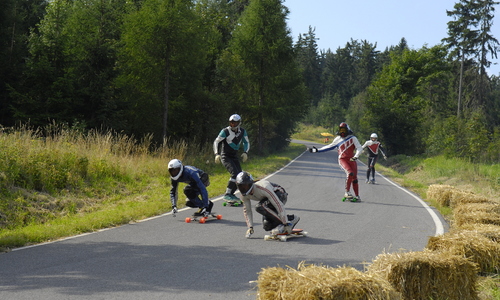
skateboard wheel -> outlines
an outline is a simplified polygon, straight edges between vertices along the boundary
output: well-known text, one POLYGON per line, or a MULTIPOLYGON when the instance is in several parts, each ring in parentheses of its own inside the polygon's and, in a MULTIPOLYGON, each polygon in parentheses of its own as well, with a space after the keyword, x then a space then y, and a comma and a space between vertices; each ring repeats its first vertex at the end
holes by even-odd
POLYGON ((287 238, 284 234, 283 236, 279 236, 279 240, 282 242, 286 242, 287 240, 287 238))
POLYGON ((234 203, 234 206, 238 207, 240 204, 238 203, 234 203))
POLYGON ((227 202, 223 202, 222 206, 223 204, 223 206, 227 206, 227 202))
POLYGON ((342 201, 345 202, 346 198, 343 198, 342 201))
POLYGON ((187 217, 185 220, 186 223, 190 223, 191 222, 191 218, 187 217))
POLYGON ((206 217, 202 217, 201 219, 200 217, 199 223, 203 223, 201 224, 205 223, 207 218, 206 217))
POLYGON ((219 220, 222 219, 222 215, 218 215, 215 217, 219 220))
POLYGON ((265 241, 271 240, 272 239, 270 235, 265 235, 264 238, 265 241))
POLYGON ((304 232, 304 231, 300 233, 302 236, 306 237, 308 234, 308 232, 304 232))

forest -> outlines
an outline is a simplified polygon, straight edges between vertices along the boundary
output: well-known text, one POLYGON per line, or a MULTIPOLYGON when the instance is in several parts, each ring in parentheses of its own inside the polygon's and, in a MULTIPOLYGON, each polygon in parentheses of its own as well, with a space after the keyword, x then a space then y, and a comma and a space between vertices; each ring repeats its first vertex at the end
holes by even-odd
POLYGON ((338 123, 346 121, 361 141, 376 131, 389 155, 443 154, 476 162, 495 163, 500 162, 500 74, 487 74, 487 69, 500 50, 498 41, 491 31, 496 6, 500 3, 492 0, 459 0, 446 12, 449 17, 448 32, 439 45, 411 49, 403 36, 398 44, 377 52, 377 41, 351 40, 337 49, 318 50, 314 27, 298 36, 295 43, 287 24, 288 9, 282 0, 3 0, 0 4, 0 129, 4 132, 14 131, 18 126, 42 127, 55 123, 81 130, 110 130, 136 138, 152 137, 158 147, 178 140, 205 145, 212 142, 234 112, 240 114, 256 154, 268 154, 285 148, 299 123, 322 126, 334 133, 338 123))

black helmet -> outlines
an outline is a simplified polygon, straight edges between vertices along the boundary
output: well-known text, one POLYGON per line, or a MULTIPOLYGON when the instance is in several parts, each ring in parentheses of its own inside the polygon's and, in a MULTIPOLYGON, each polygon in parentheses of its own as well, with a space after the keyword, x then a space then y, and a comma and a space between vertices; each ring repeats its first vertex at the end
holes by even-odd
POLYGON ((252 190, 253 188, 254 182, 253 178, 250 173, 246 172, 247 171, 243 171, 238 174, 236 178, 236 182, 238 189, 241 193, 244 196, 248 195, 252 190))

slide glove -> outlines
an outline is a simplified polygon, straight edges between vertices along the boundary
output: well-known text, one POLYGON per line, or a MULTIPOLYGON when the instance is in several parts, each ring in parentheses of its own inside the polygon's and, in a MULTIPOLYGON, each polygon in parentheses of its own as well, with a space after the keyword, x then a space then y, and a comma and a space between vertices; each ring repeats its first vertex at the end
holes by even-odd
POLYGON ((248 158, 248 156, 246 152, 244 153, 242 153, 241 157, 243 162, 246 162, 248 158))
POLYGON ((387 160, 387 156, 384 156, 384 160, 387 160))
POLYGON ((221 157, 218 153, 215 157, 215 162, 216 164, 221 163, 221 157))
POLYGON ((246 232, 246 233, 245 237, 248 238, 252 237, 251 236, 254 232, 254 231, 253 227, 250 227, 246 232))
POLYGON ((314 145, 311 149, 310 147, 309 150, 311 153, 315 153, 319 151, 318 150, 314 145))

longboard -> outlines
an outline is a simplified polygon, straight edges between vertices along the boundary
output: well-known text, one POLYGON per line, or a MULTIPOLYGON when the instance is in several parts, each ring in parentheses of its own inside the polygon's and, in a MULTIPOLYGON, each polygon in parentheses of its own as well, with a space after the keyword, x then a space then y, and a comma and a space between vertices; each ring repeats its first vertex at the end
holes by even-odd
POLYGON ((288 238, 301 237, 305 237, 309 234, 306 232, 302 230, 304 229, 293 229, 291 234, 281 234, 275 235, 271 234, 267 235, 264 236, 264 240, 278 240, 284 242, 286 242, 288 238))
POLYGON ((344 202, 347 200, 351 202, 356 202, 357 200, 358 199, 353 196, 349 196, 351 197, 343 197, 342 200, 344 202))
POLYGON ((186 223, 196 222, 196 221, 203 224, 204 223, 207 221, 217 219, 218 220, 222 219, 222 215, 218 215, 214 213, 212 213, 207 216, 195 216, 187 217, 185 220, 186 223))

